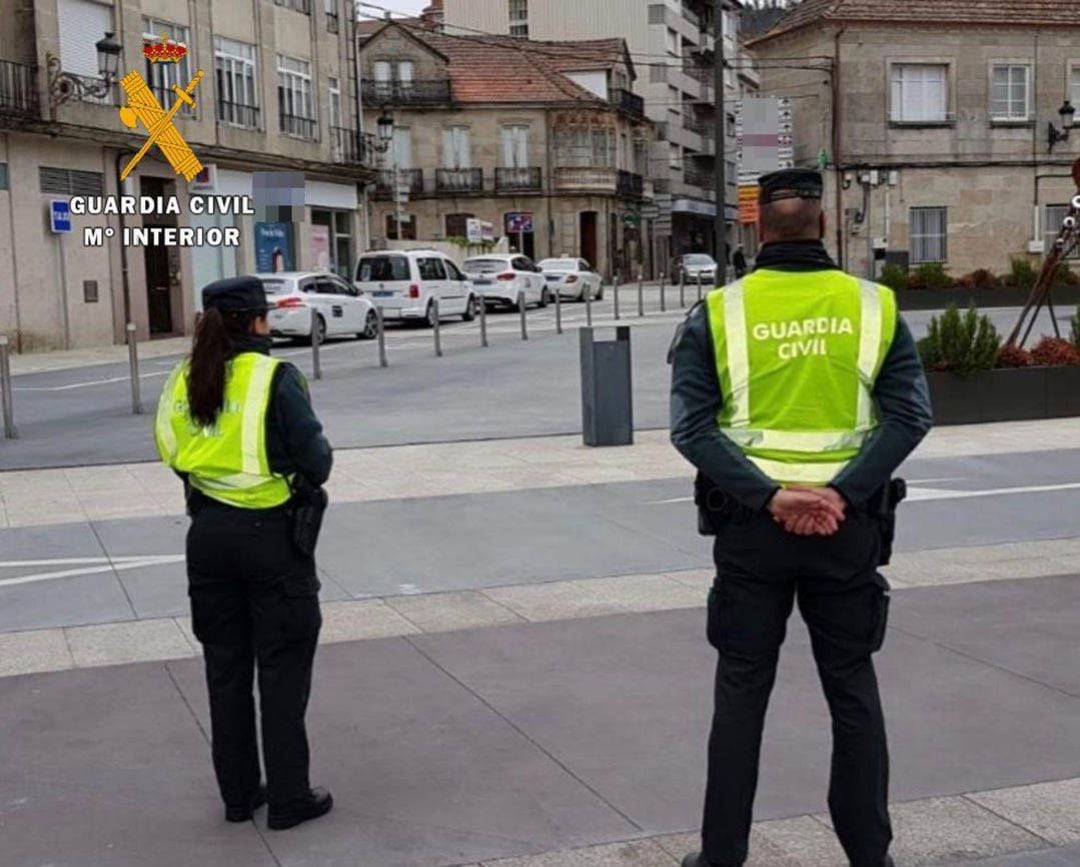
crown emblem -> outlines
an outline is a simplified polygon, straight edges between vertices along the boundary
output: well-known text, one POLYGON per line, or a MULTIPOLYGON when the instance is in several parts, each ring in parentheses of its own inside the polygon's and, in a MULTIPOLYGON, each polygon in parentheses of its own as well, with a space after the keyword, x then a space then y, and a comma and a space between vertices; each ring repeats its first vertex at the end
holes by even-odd
POLYGON ((143 54, 151 63, 166 62, 177 63, 186 56, 188 50, 186 45, 168 40, 167 36, 163 32, 160 41, 144 43, 143 54))

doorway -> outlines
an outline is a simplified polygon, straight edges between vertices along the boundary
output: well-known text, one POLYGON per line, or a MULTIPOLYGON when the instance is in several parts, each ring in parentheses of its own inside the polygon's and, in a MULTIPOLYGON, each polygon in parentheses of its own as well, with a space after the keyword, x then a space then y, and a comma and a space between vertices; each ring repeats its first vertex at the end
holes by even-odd
MULTIPOLYGON (((179 250, 161 245, 147 245, 144 249, 144 262, 149 330, 152 337, 171 335, 179 332, 175 324, 173 299, 174 285, 179 279, 179 250)), ((141 196, 164 197, 175 195, 175 183, 162 178, 144 177, 140 179, 141 196)), ((176 215, 154 215, 144 215, 143 226, 177 226, 176 215)))
POLYGON ((579 229, 580 245, 579 256, 589 262, 590 266, 595 269, 599 268, 597 257, 597 211, 586 211, 579 214, 579 229))

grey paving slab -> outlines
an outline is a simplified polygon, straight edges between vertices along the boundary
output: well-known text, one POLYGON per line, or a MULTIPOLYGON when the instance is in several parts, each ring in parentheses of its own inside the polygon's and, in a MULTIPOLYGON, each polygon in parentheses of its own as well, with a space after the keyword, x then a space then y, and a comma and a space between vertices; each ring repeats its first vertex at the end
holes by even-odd
MULTIPOLYGON (((270 839, 275 853, 284 865, 367 865, 433 867, 623 839, 636 833, 632 826, 480 701, 427 660, 402 638, 320 648, 309 720, 314 782, 331 787, 340 806, 320 827, 270 839)), ((170 667, 197 714, 205 718, 205 694, 200 664, 171 662, 170 667)))
POLYGON ((145 518, 95 521, 93 527, 107 553, 112 556, 158 555, 179 554, 184 553, 186 536, 190 522, 186 516, 178 515, 166 517, 157 516, 145 518))
POLYGON ((956 867, 1078 867, 1080 863, 1080 846, 1066 848, 1027 852, 996 858, 986 859, 956 863, 956 867))
MULTIPOLYGON (((55 579, 39 583, 0 586, 0 632, 122 621, 135 618, 135 614, 116 575, 110 572, 55 579)), ((62 569, 66 567, 46 567, 50 569, 62 569)))
MULTIPOLYGON (((699 817, 705 743, 711 708, 712 656, 704 640, 702 611, 682 611, 413 638, 417 645, 502 712, 650 833, 693 828, 699 817)), ((1057 691, 895 631, 879 659, 894 756, 893 796, 902 800, 1000 787, 1080 773, 1080 703, 1057 691)), ((758 802, 759 819, 815 812, 823 806, 828 764, 828 721, 802 627, 793 623, 770 710, 758 802)), ((963 618, 963 606, 952 605, 951 617, 963 618)))
POLYGON ((1080 592, 1080 576, 1061 576, 1036 579, 1031 582, 987 582, 935 589, 933 595, 917 591, 905 592, 902 605, 898 606, 895 621, 898 628, 924 637, 1080 697, 1080 592), (959 609, 966 611, 963 619, 948 615, 959 609))
POLYGON ((5 867, 41 867, 45 865, 75 865, 91 867, 190 867, 193 863, 213 867, 270 867, 275 864, 253 827, 225 825, 209 772, 209 749, 206 741, 161 664, 0 679, 0 833, 5 867))

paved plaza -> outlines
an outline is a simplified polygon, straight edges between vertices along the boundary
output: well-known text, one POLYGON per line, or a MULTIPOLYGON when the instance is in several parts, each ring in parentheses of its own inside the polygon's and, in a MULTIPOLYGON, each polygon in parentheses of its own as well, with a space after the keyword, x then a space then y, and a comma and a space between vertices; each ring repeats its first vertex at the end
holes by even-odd
MULTIPOLYGON (((701 806, 714 657, 704 638, 704 599, 712 579, 709 543, 695 533, 689 468, 667 443, 664 353, 678 312, 634 322, 638 431, 634 446, 590 450, 581 444, 576 352, 578 307, 567 310, 567 334, 557 337, 547 310, 524 345, 514 317, 492 317, 492 348, 480 350, 474 325, 446 328, 446 358, 432 358, 427 332, 393 333, 389 371, 371 368, 372 346, 328 346, 314 398, 339 449, 330 490, 333 503, 319 554, 325 621, 310 714, 314 782, 331 787, 339 806, 327 818, 284 834, 267 831, 264 811, 245 826, 223 824, 210 764, 205 685, 189 621, 182 554, 186 523, 178 481, 149 458, 148 419, 126 416, 124 370, 107 356, 29 360, 16 379, 22 439, 0 448, 0 623, 0 866, 317 867, 673 867, 694 842, 701 806)), ((879 666, 889 725, 897 864, 1038 867, 1080 864, 1080 444, 1080 419, 936 429, 904 469, 913 495, 901 512, 891 625, 879 666)), ((840 867, 845 863, 825 814, 829 724, 801 623, 794 617, 769 715, 751 867, 840 867)), ((143 372, 164 370, 181 346, 165 344, 143 372)))

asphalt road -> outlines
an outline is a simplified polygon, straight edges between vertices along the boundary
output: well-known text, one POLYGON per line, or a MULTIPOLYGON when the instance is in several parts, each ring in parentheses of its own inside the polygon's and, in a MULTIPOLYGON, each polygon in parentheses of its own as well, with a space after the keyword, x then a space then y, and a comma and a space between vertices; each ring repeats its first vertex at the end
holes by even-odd
MULTIPOLYGON (((578 329, 586 323, 583 304, 564 304, 564 334, 556 335, 554 308, 528 311, 530 340, 522 341, 518 314, 494 314, 488 318, 489 348, 480 346, 479 323, 446 323, 442 330, 444 357, 435 358, 431 331, 391 326, 386 334, 390 367, 379 369, 375 342, 336 341, 322 347, 323 380, 311 383, 316 408, 334 445, 339 448, 577 433, 582 429, 578 329)), ((15 410, 20 439, 0 442, 0 470, 155 460, 151 435, 152 415, 162 384, 178 358, 144 361, 140 379, 145 416, 132 416, 127 364, 109 364, 15 377, 15 410)), ((665 356, 675 327, 681 318, 676 291, 668 290, 669 311, 661 314, 657 290, 646 293, 646 317, 637 317, 636 291, 622 289, 620 324, 633 326, 634 420, 638 430, 667 427, 669 374, 665 356)), ((609 296, 593 307, 599 340, 613 337, 613 299, 609 296)), ((280 353, 311 375, 311 349, 286 344, 280 353)), ((1019 311, 1010 308, 988 311, 1000 331, 1009 331, 1019 311)), ((923 335, 932 312, 920 311, 905 315, 917 337, 923 335)), ((1048 317, 1035 332, 1051 330, 1048 317)))

